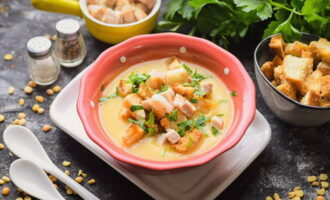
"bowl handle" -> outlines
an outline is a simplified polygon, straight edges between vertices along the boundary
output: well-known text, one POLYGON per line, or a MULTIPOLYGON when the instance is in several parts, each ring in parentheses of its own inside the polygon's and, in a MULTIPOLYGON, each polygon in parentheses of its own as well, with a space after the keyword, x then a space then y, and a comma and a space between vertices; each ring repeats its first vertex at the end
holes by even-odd
POLYGON ((79 1, 75 0, 31 0, 31 2, 34 8, 45 11, 61 13, 75 15, 81 17, 82 17, 82 13, 80 8, 79 1))

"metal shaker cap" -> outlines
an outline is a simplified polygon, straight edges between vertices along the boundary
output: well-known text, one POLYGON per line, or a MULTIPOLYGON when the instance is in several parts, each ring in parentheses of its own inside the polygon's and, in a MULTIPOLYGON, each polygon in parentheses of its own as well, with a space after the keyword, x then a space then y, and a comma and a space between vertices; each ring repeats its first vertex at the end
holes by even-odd
POLYGON ((49 53, 51 49, 52 45, 51 41, 49 39, 42 36, 38 36, 38 37, 31 38, 27 43, 26 47, 28 51, 28 52, 31 56, 38 57, 43 56, 49 53))
POLYGON ((57 33, 59 37, 68 37, 76 35, 79 33, 80 26, 78 21, 73 19, 62 19, 56 23, 56 27, 57 33))

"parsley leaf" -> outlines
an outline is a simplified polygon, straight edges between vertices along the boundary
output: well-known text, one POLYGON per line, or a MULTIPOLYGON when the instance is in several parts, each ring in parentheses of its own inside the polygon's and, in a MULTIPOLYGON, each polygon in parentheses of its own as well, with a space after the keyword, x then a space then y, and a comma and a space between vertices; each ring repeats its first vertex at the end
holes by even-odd
POLYGON ((164 115, 166 116, 166 117, 169 121, 173 121, 176 122, 178 117, 178 110, 174 110, 169 114, 164 115))
POLYGON ((212 133, 214 136, 218 136, 220 133, 218 129, 216 127, 212 126, 211 125, 212 133))
POLYGON ((148 132, 148 130, 146 126, 145 127, 144 122, 137 121, 131 118, 129 118, 128 121, 137 125, 141 128, 146 132, 148 132))
POLYGON ((272 17, 272 7, 270 3, 269 2, 268 4, 269 0, 234 0, 234 4, 235 3, 237 7, 241 7, 244 12, 256 11, 257 16, 259 16, 262 21, 272 17))
POLYGON ((148 121, 147 121, 143 123, 149 127, 153 127, 155 123, 155 120, 154 113, 152 110, 149 114, 149 118, 148 121))
POLYGON ((190 102, 194 104, 197 104, 198 102, 198 100, 196 99, 190 99, 190 102))
POLYGON ((116 89, 115 93, 108 96, 103 97, 99 98, 99 102, 102 104, 106 102, 108 100, 112 98, 115 98, 119 96, 118 91, 118 87, 116 87, 116 89))
POLYGON ((160 91, 156 93, 161 93, 167 91, 169 88, 169 86, 164 84, 162 84, 162 87, 160 91))
POLYGON ((206 76, 199 73, 198 74, 197 68, 194 72, 188 65, 184 64, 183 65, 184 69, 185 69, 190 77, 191 77, 192 83, 185 83, 182 85, 189 87, 194 87, 195 91, 194 94, 195 94, 202 97, 206 95, 206 93, 202 91, 200 87, 199 82, 205 79, 207 79, 211 77, 212 76, 206 76))
POLYGON ((150 75, 146 74, 142 74, 134 72, 133 73, 129 75, 128 79, 130 79, 127 82, 132 84, 133 86, 133 90, 132 88, 133 93, 137 93, 139 89, 139 87, 141 83, 145 83, 150 77, 150 75))
POLYGON ((230 92, 230 95, 234 97, 238 96, 237 95, 236 90, 235 92, 234 90, 230 92))
POLYGON ((143 106, 139 105, 133 105, 130 107, 130 111, 133 112, 137 111, 138 110, 143 110, 143 106))

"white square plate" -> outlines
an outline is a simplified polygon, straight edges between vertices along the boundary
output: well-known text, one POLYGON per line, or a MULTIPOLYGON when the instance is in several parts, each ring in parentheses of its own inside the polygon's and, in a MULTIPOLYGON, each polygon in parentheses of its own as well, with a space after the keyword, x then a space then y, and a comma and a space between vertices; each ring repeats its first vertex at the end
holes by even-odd
POLYGON ((63 89, 51 105, 50 112, 51 118, 56 125, 120 173, 152 197, 156 199, 187 199, 191 200, 198 199, 214 199, 234 181, 255 159, 264 149, 270 140, 271 134, 271 129, 266 119, 257 111, 254 120, 248 129, 241 141, 233 148, 207 164, 187 170, 183 170, 175 173, 156 173, 148 174, 144 171, 137 171, 137 168, 133 168, 128 165, 123 164, 113 158, 97 145, 87 136, 76 110, 76 103, 78 95, 81 75, 85 72, 81 72, 63 89))

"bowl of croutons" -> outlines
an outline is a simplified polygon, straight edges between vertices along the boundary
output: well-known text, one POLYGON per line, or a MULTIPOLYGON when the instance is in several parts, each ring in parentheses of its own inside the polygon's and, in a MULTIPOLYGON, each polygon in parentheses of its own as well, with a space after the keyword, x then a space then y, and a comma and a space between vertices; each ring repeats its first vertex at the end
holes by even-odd
POLYGON ((293 125, 309 127, 321 125, 330 121, 330 42, 326 39, 306 33, 302 33, 302 37, 299 41, 289 42, 285 42, 281 34, 277 34, 269 37, 261 41, 254 52, 254 57, 255 71, 258 85, 262 95, 266 103, 275 115, 282 120, 293 125))

